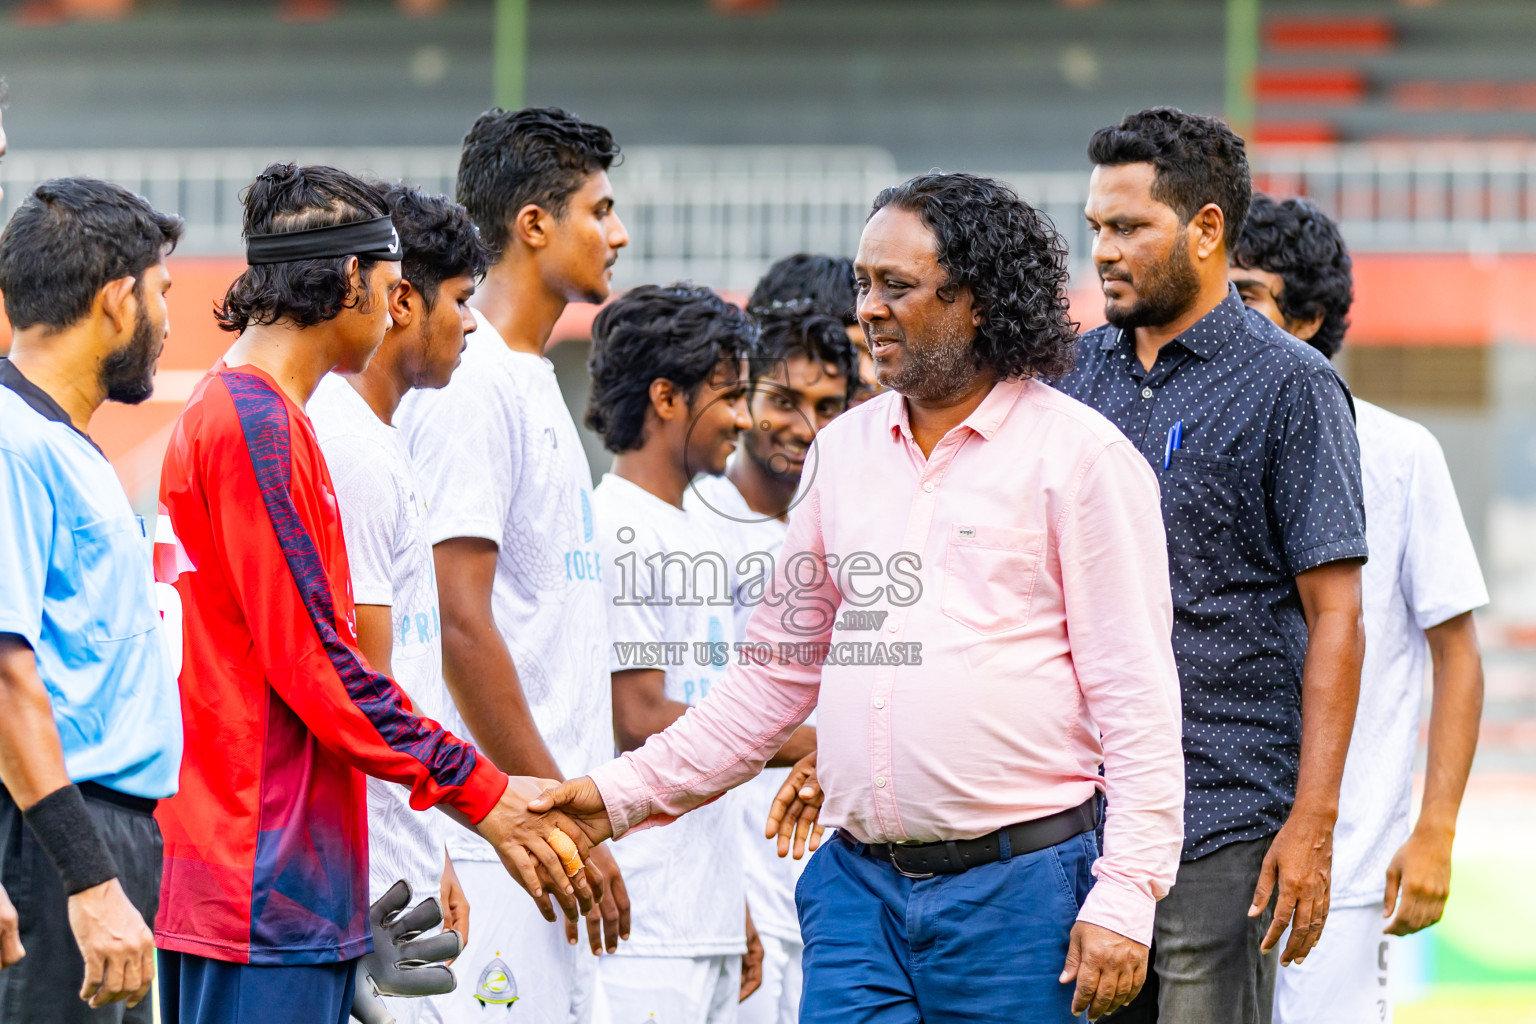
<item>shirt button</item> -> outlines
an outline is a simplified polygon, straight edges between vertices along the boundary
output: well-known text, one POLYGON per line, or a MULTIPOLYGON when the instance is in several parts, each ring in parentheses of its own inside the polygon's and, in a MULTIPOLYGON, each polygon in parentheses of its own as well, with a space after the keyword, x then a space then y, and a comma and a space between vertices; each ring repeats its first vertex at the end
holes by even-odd
POLYGON ((873 706, 877 709, 883 709, 885 706, 885 701, 882 699, 876 699, 873 706))
POLYGON ((923 490, 929 493, 933 492, 935 488, 935 484, 931 481, 923 483, 923 490))
POLYGON ((1144 387, 1141 392, 1141 396, 1145 399, 1149 399, 1153 397, 1154 391, 1149 387, 1144 387))
POLYGON ((897 622, 892 622, 888 627, 888 632, 895 633, 899 631, 899 626, 897 622))
POLYGON ((886 780, 884 776, 876 776, 875 783, 878 788, 883 788, 886 784, 886 780))

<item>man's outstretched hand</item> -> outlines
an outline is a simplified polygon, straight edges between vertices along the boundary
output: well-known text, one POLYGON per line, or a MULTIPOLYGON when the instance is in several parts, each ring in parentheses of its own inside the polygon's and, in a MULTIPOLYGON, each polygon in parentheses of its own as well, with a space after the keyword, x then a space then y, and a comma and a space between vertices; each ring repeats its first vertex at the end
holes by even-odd
POLYGON ((825 830, 818 822, 819 811, 823 801, 823 794, 816 776, 817 751, 812 751, 794 765, 771 805, 765 828, 765 838, 778 838, 778 857, 790 856, 792 842, 794 859, 801 859, 808 848, 812 853, 818 848, 825 830))
POLYGON ((590 777, 583 776, 561 783, 548 781, 546 789, 528 804, 529 811, 543 813, 562 811, 582 829, 590 845, 613 838, 612 824, 600 792, 590 777))
POLYGON ((1091 1021, 1131 1002, 1145 983, 1148 966, 1148 947, 1109 929, 1079 920, 1071 929, 1068 954, 1059 981, 1064 984, 1076 982, 1071 1011, 1076 1015, 1086 1011, 1091 1021))
MULTIPOLYGON (((569 920, 584 916, 594 905, 594 893, 579 860, 596 844, 590 833, 563 813, 531 808, 530 801, 557 784, 554 780, 512 776, 496 807, 474 828, 492 843, 510 874, 531 894, 547 921, 558 919, 548 900, 552 895, 569 920), (551 841, 552 833, 563 832, 575 849, 571 872, 551 841)), ((570 855, 568 845, 556 835, 555 840, 570 855)))

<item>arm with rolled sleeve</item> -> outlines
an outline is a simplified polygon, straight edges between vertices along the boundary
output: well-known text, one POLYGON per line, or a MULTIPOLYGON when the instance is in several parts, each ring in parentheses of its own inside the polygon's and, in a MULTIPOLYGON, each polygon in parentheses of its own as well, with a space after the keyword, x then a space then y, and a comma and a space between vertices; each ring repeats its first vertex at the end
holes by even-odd
POLYGON ((1073 662, 1085 703, 1102 735, 1107 810, 1103 854, 1092 870, 1097 879, 1077 917, 1145 944, 1151 941, 1155 903, 1171 889, 1177 871, 1183 834, 1184 771, 1179 683, 1171 640, 1173 616, 1164 532, 1156 480, 1145 460, 1128 441, 1110 444, 1086 471, 1074 497, 1063 508, 1058 530, 1068 631, 1073 662))
MULTIPOLYGON (((664 824, 755 776, 816 707, 822 667, 783 660, 776 654, 765 664, 736 662, 707 698, 641 747, 589 773, 605 803, 616 838, 633 828, 664 824)), ((775 571, 773 593, 780 602, 765 601, 751 617, 746 640, 770 645, 776 653, 780 643, 829 642, 840 597, 826 569, 818 494, 813 485, 793 515, 775 571), (809 563, 820 563, 815 587, 799 587, 786 575, 809 563)))

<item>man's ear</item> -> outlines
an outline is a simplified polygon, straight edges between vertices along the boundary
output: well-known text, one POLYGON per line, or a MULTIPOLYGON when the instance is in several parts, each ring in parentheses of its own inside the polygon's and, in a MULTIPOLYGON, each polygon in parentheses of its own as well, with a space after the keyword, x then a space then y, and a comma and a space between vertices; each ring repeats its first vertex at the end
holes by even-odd
POLYGON ((1286 319, 1285 330, 1300 340, 1309 341, 1315 336, 1320 329, 1325 319, 1325 314, 1319 313, 1311 317, 1303 320, 1286 319))
POLYGON ((356 301, 360 304, 366 301, 367 286, 363 280, 359 259, 355 256, 348 256, 346 264, 346 272, 348 280, 348 297, 350 301, 356 301))
POLYGON ((518 211, 510 226, 510 234, 514 239, 531 248, 538 249, 547 246, 550 238, 549 227, 550 214, 545 210, 534 204, 527 204, 518 211))
POLYGON ((99 292, 96 300, 102 314, 107 320, 114 334, 121 338, 130 337, 136 326, 140 310, 137 278, 129 276, 110 280, 99 292))
POLYGON ((672 382, 664 378, 657 378, 650 384, 649 395, 652 409, 661 421, 666 422, 686 415, 688 405, 685 394, 672 382))
POLYGON ((424 312, 421 293, 417 291, 408 279, 403 279, 390 294, 388 298, 388 310, 393 326, 402 328, 409 327, 414 321, 418 312, 424 312))
POLYGON ((1193 252, 1198 259, 1209 259, 1224 245, 1225 216, 1220 207, 1213 203, 1208 203, 1197 212, 1190 222, 1196 233, 1193 243, 1193 252))

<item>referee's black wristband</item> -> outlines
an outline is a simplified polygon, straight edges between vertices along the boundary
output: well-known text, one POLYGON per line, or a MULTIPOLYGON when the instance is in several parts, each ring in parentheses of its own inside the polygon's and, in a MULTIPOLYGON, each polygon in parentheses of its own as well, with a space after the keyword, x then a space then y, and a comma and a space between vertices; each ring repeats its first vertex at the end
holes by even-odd
POLYGON ((59 871, 67 897, 118 877, 118 869, 115 860, 97 831, 78 787, 71 784, 49 794, 23 812, 23 817, 40 845, 59 871))

